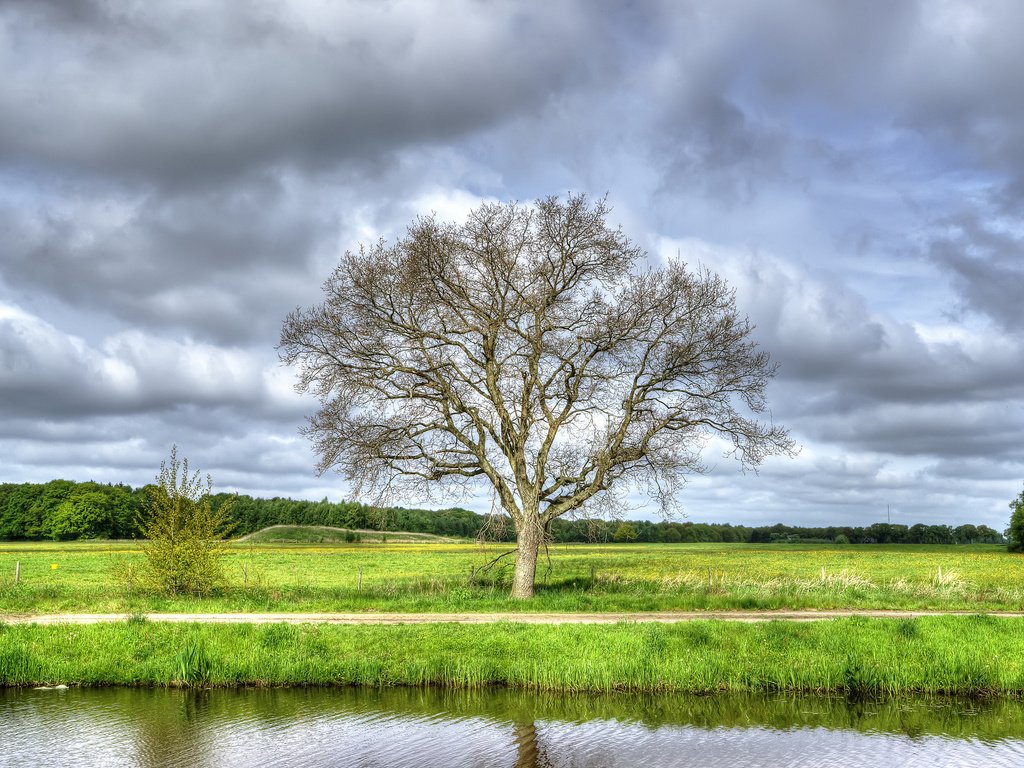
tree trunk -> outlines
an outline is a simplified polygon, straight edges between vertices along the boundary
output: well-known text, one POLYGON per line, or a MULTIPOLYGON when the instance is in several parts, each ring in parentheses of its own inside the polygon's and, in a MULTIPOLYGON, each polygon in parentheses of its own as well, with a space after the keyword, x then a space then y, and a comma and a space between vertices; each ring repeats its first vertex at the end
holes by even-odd
POLYGON ((533 597, 537 563, 540 546, 543 540, 543 530, 538 520, 532 519, 523 525, 517 533, 517 549, 515 570, 511 594, 512 599, 527 599, 533 597))

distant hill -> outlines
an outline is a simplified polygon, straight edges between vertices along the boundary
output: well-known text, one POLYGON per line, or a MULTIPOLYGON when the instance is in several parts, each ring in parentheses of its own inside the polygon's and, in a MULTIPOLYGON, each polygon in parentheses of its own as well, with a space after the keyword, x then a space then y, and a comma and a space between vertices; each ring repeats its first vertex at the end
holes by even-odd
POLYGON ((357 541, 398 543, 407 542, 426 542, 441 543, 458 541, 458 539, 431 534, 402 531, 384 531, 369 529, 350 529, 328 526, 273 525, 241 537, 237 540, 242 542, 265 543, 352 543, 357 541))

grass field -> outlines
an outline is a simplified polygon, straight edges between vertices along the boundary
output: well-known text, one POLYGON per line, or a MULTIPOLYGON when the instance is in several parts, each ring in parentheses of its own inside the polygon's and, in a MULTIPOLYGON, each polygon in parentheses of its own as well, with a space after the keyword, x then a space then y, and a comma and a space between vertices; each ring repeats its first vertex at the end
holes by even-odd
POLYGON ((148 592, 138 579, 142 556, 133 542, 0 543, 0 613, 180 611, 629 611, 707 609, 850 608, 982 610, 1024 610, 1024 558, 999 546, 797 545, 694 544, 650 545, 565 545, 553 547, 539 565, 537 598, 524 604, 507 600, 511 555, 482 575, 478 569, 508 546, 449 543, 273 544, 233 543, 226 557, 227 584, 213 596, 203 599, 162 597, 148 592), (20 584, 14 584, 16 563, 20 563, 20 584))
POLYGON ((1020 651, 1024 620, 971 616, 894 619, 852 618, 806 624, 775 622, 753 625, 709 620, 680 625, 538 626, 503 624, 485 626, 445 625, 358 626, 288 625, 169 625, 141 620, 102 625, 76 626, 0 625, 0 685, 181 685, 194 687, 247 685, 436 685, 463 689, 497 685, 530 690, 679 692, 772 691, 844 693, 848 695, 894 695, 922 693, 1020 696, 1024 691, 1024 655, 1020 651))

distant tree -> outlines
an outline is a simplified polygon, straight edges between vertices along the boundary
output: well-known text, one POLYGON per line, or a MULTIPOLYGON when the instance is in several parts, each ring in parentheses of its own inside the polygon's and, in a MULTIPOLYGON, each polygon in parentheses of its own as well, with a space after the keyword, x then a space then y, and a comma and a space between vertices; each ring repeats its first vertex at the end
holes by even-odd
POLYGON ((683 543, 693 543, 698 541, 698 537, 691 522, 676 526, 681 538, 678 540, 683 543))
POLYGON ((21 539, 28 538, 27 530, 29 511, 32 507, 40 485, 27 484, 6 484, 0 485, 0 539, 21 539))
POLYGON ((922 543, 931 544, 951 544, 955 542, 953 530, 949 525, 934 525, 932 526, 927 526, 922 539, 922 543))
POLYGON ((1010 502, 1010 506, 1012 513, 1009 527, 1007 534, 1009 541, 1009 551, 1014 552, 1024 552, 1024 491, 1023 489, 1016 499, 1010 502))
POLYGON ((900 541, 906 530, 906 526, 894 525, 887 523, 875 523, 867 528, 866 536, 878 543, 896 543, 900 541))
POLYGON ((929 526, 922 523, 917 523, 908 529, 907 539, 908 543, 916 543, 914 544, 928 543, 926 540, 929 526))
POLYGON ((178 460, 176 445, 171 452, 170 462, 161 462, 157 483, 146 487, 148 500, 138 524, 146 541, 143 545, 148 577, 159 590, 167 594, 205 595, 223 582, 222 561, 224 538, 230 530, 229 515, 231 503, 227 501, 214 508, 212 501, 212 480, 208 474, 204 482, 197 471, 190 475, 187 459, 178 460))
POLYGON ((110 502, 105 494, 90 490, 85 486, 75 490, 50 513, 43 521, 42 530, 45 535, 56 540, 67 540, 85 538, 110 538, 114 522, 110 502))
POLYGON ((783 428, 756 419, 768 411, 764 392, 776 369, 751 337, 752 326, 736 309, 734 294, 722 278, 706 270, 690 271, 678 260, 656 269, 634 269, 645 254, 621 232, 606 225, 607 207, 581 196, 540 200, 533 207, 508 204, 482 205, 461 225, 420 218, 394 246, 380 242, 346 255, 324 286, 324 304, 290 314, 283 327, 280 348, 284 361, 299 366, 299 389, 317 394, 322 405, 305 430, 319 456, 318 470, 337 469, 359 492, 427 494, 445 487, 462 491, 469 483, 484 483, 515 527, 518 548, 511 596, 521 599, 533 595, 538 553, 554 519, 594 508, 616 510, 620 490, 631 485, 647 491, 668 511, 685 476, 703 469, 699 451, 709 436, 721 437, 745 466, 755 466, 772 453, 792 453, 795 447, 783 428))
POLYGON ((983 524, 977 527, 978 539, 979 543, 1000 544, 1006 541, 1004 536, 997 531, 983 524))
POLYGON ((613 541, 618 542, 631 542, 637 539, 638 533, 635 525, 630 522, 623 521, 618 524, 613 535, 613 541))
POLYGON ((24 517, 24 537, 32 539, 40 538, 47 535, 44 526, 46 518, 53 513, 56 509, 71 493, 75 488, 75 482, 57 479, 35 487, 37 491, 30 507, 24 517))
POLYGON ((979 539, 979 535, 978 528, 972 524, 965 524, 957 527, 954 531, 954 536, 957 544, 975 544, 979 539))

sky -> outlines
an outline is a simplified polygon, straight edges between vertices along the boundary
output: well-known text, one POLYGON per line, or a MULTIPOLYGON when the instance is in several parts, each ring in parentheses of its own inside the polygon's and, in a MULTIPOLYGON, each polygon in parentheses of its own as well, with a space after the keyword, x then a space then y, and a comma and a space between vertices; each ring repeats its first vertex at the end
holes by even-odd
MULTIPOLYGON (((707 445, 708 473, 691 478, 679 499, 688 520, 756 524, 983 523, 1003 531, 1024 474, 1024 3, 995 0, 713 0, 393 1, 0 0, 0 449, 0 482, 43 482, 56 478, 142 485, 152 480, 173 445, 223 491, 340 501, 350 493, 340 476, 314 473, 315 456, 298 430, 318 404, 297 394, 275 348, 287 312, 320 301, 323 282, 346 249, 400 235, 419 214, 458 221, 483 201, 521 201, 580 192, 609 199, 611 221, 645 249, 653 263, 677 257, 725 276, 780 371, 767 392, 774 420, 788 427, 802 451, 747 473, 707 445)), ((483 512, 491 507, 484 488, 468 498, 443 500, 483 512)), ((629 518, 656 517, 655 507, 636 496, 629 518)))

